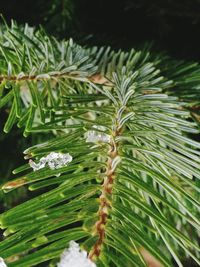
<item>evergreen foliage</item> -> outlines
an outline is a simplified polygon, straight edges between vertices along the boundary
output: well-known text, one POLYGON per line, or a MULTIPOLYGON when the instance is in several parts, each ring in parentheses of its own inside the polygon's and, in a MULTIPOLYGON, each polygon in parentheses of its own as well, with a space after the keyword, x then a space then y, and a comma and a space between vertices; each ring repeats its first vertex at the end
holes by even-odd
POLYGON ((25 150, 25 158, 40 162, 42 157, 46 157, 52 152, 70 154, 73 160, 66 165, 56 169, 47 167, 33 171, 28 163, 12 171, 19 177, 2 184, 3 192, 9 192, 21 186, 27 186, 30 191, 39 191, 37 196, 1 214, 0 219, 5 238, 0 244, 0 256, 5 259, 9 267, 15 266, 20 267, 35 266, 44 263, 54 265, 58 262, 59 256, 72 239, 80 243, 98 267, 147 266, 140 250, 144 248, 165 266, 172 267, 172 259, 181 267, 183 257, 190 257, 200 265, 200 250, 198 242, 200 231, 199 212, 200 144, 188 136, 199 134, 198 125, 192 118, 186 101, 198 102, 199 65, 174 62, 162 54, 154 56, 146 48, 142 51, 114 51, 108 47, 81 47, 71 40, 61 41, 47 35, 43 29, 36 31, 27 25, 21 28, 13 22, 10 27, 4 25, 0 33, 0 108, 6 107, 10 112, 4 127, 4 132, 9 133, 15 124, 22 129, 25 137, 32 133, 46 133, 54 136, 44 143, 33 146, 25 150))

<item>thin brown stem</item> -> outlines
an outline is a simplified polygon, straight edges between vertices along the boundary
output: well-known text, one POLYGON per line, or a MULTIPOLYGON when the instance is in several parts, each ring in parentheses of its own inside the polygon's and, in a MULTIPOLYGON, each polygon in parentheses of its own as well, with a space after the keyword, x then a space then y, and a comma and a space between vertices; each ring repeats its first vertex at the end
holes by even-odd
MULTIPOLYGON (((79 79, 83 78, 77 75, 69 73, 56 73, 54 74, 48 76, 50 77, 45 77, 34 75, 25 75, 21 77, 14 76, 0 76, 0 83, 4 81, 27 81, 42 80, 55 79, 59 78, 72 79, 79 79)), ((92 75, 87 77, 84 77, 84 81, 86 78, 87 80, 96 84, 107 85, 111 85, 109 81, 104 77, 97 73, 97 74, 92 75)))
POLYGON ((113 168, 113 164, 118 156, 118 145, 115 141, 114 138, 120 135, 120 132, 116 130, 113 134, 113 141, 112 141, 110 150, 108 152, 107 168, 106 169, 104 181, 102 185, 102 189, 101 194, 99 198, 100 204, 99 210, 98 212, 99 218, 95 225, 95 230, 96 234, 98 237, 98 239, 92 248, 89 254, 89 258, 92 260, 95 260, 95 258, 99 257, 99 256, 101 252, 105 237, 106 225, 109 215, 109 211, 111 208, 111 202, 113 185, 115 178, 116 173, 115 172, 115 168, 113 168))

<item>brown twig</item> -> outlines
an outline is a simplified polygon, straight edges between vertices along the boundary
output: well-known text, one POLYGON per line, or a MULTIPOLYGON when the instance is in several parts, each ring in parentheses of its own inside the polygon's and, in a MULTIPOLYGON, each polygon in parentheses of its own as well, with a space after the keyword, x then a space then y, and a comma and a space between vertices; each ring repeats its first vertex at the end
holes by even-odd
POLYGON ((115 141, 114 138, 120 135, 120 131, 114 131, 113 134, 113 139, 112 141, 110 150, 108 152, 107 169, 106 169, 104 181, 102 187, 102 191, 100 197, 99 196, 100 203, 99 212, 98 210, 99 220, 96 222, 95 227, 95 231, 98 236, 98 239, 92 248, 89 254, 89 259, 93 260, 99 256, 101 252, 105 237, 106 227, 107 220, 109 216, 109 211, 111 208, 111 200, 113 185, 115 177, 115 169, 113 169, 113 163, 116 159, 118 156, 118 145, 115 141))
MULTIPOLYGON (((4 81, 29 81, 44 80, 60 78, 70 78, 79 79, 84 78, 79 76, 77 74, 67 73, 59 73, 61 74, 56 73, 54 74, 48 76, 50 77, 42 77, 39 75, 25 75, 21 77, 13 76, 0 76, 0 83, 4 81)), ((86 79, 91 82, 96 83, 94 84, 106 85, 110 86, 111 84, 112 83, 105 78, 105 77, 98 73, 95 74, 87 77, 83 77, 86 79)))

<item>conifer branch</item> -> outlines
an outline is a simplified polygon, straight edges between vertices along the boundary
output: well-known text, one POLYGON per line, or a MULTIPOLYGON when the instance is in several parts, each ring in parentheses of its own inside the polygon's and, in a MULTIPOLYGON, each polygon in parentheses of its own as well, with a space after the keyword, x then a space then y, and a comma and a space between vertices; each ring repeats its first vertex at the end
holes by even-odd
POLYGON ((35 197, 11 209, 0 215, 0 225, 6 237, 0 244, 0 255, 7 262, 12 256, 15 260, 9 265, 20 267, 34 266, 46 262, 56 261, 63 250, 71 244, 65 256, 80 255, 80 260, 101 266, 125 267, 123 266, 146 267, 141 248, 147 251, 166 267, 172 267, 172 258, 182 267, 181 256, 190 256, 200 265, 200 252, 198 244, 198 234, 200 229, 199 210, 200 144, 187 136, 199 134, 198 126, 191 118, 189 111, 185 109, 187 103, 179 100, 173 90, 177 91, 183 86, 182 99, 187 100, 187 92, 192 84, 192 100, 198 89, 199 74, 198 65, 177 64, 175 73, 171 73, 171 65, 165 64, 166 57, 153 57, 148 51, 113 51, 109 48, 83 48, 70 41, 60 41, 49 37, 42 31, 35 31, 27 26, 21 29, 15 23, 4 29, 4 34, 0 34, 0 108, 5 107, 10 112, 3 131, 10 132, 14 124, 24 128, 24 136, 36 132, 53 133, 45 142, 29 148, 25 151, 27 163, 13 171, 19 177, 8 181, 1 187, 6 193, 25 184, 30 191, 39 190, 35 197), (185 78, 190 69, 188 84, 185 78), (87 251, 89 256, 93 263, 87 257, 87 251))

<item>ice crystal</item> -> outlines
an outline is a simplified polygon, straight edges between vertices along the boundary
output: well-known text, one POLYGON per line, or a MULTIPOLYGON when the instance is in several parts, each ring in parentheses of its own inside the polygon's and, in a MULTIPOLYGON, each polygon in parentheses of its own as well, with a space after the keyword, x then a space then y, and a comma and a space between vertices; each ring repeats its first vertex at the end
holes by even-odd
POLYGON ((41 158, 38 163, 33 162, 35 161, 30 160, 29 163, 31 167, 32 167, 34 171, 41 169, 47 166, 51 169, 54 170, 54 169, 58 169, 66 165, 70 162, 72 161, 72 156, 68 153, 64 154, 62 153, 52 152, 46 156, 41 158))
POLYGON ((97 129, 95 130, 91 130, 86 132, 85 134, 86 142, 98 143, 99 142, 106 143, 110 143, 111 139, 111 136, 101 131, 105 131, 105 127, 101 126, 98 126, 94 125, 93 128, 97 129))
POLYGON ((64 251, 61 255, 61 257, 60 261, 57 265, 57 267, 96 267, 96 264, 91 261, 87 256, 87 252, 83 250, 80 250, 79 244, 73 241, 70 241, 69 246, 69 248, 65 250, 64 251))
POLYGON ((7 266, 4 261, 3 258, 0 257, 0 267, 7 267, 7 266))

